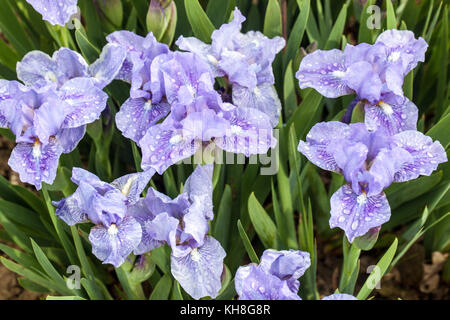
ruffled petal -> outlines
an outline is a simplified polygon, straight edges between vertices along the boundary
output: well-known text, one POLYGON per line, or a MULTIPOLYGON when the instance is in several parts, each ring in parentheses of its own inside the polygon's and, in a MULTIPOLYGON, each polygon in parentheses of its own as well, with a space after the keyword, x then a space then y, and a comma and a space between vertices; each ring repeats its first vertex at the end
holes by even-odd
POLYGON ((272 274, 264 272, 262 269, 255 265, 248 265, 239 267, 234 278, 235 288, 240 300, 302 300, 299 296, 288 287, 287 282, 280 279, 272 274))
POLYGON ((352 189, 350 185, 344 185, 335 192, 331 198, 331 211, 330 228, 338 227, 345 231, 347 238, 350 243, 357 237, 366 234, 370 229, 381 225, 389 220, 391 212, 389 204, 384 193, 372 196, 368 196, 364 193, 356 194, 352 189))
POLYGON ((89 71, 91 75, 94 79, 98 88, 102 89, 115 79, 122 67, 124 61, 126 57, 127 53, 126 49, 118 44, 111 43, 104 46, 99 58, 92 64, 89 67, 89 71))
POLYGON ((308 159, 310 161, 317 166, 325 170, 340 172, 340 168, 336 162, 333 153, 331 153, 328 147, 338 139, 344 139, 349 136, 350 132, 349 126, 341 122, 333 121, 328 122, 322 122, 315 125, 306 136, 306 142, 302 141, 299 142, 298 151, 305 155, 308 159))
POLYGON ((92 228, 89 235, 89 240, 92 245, 92 253, 105 264, 111 264, 118 268, 123 263, 130 253, 137 247, 141 240, 142 232, 140 225, 133 217, 125 217, 119 224, 111 224, 108 228, 102 225, 98 225, 92 228))
POLYGON ((27 85, 31 86, 42 87, 52 82, 57 82, 58 78, 58 66, 56 62, 49 56, 45 53, 40 51, 31 51, 24 56, 22 60, 17 63, 17 75, 18 79, 22 81, 27 85))
POLYGON ((216 298, 221 288, 221 277, 223 270, 223 260, 226 254, 218 241, 211 237, 207 236, 202 247, 193 249, 190 253, 183 257, 179 257, 171 256, 171 272, 175 279, 179 282, 181 286, 189 295, 195 299, 199 299, 208 296, 212 298, 216 298))
POLYGON ((269 117, 272 127, 274 127, 278 124, 281 111, 281 103, 278 96, 274 86, 269 83, 264 83, 257 86, 253 90, 249 90, 248 88, 237 85, 233 86, 232 96, 233 100, 233 104, 240 108, 253 108, 263 112, 269 117))
POLYGON ((438 165, 447 161, 447 156, 443 147, 438 140, 433 142, 431 138, 417 131, 410 131, 401 132, 392 137, 395 145, 407 151, 412 156, 402 166, 400 170, 395 173, 394 180, 396 182, 402 182, 415 179, 421 175, 430 175, 433 171, 437 169, 438 165))
POLYGON ((73 151, 84 136, 86 131, 86 125, 74 128, 69 128, 61 129, 58 133, 56 137, 57 140, 63 149, 63 153, 69 153, 73 151))
POLYGON ((188 194, 189 198, 192 203, 198 202, 208 220, 213 220, 213 206, 212 199, 213 187, 212 182, 213 168, 213 164, 207 164, 205 165, 198 165, 193 172, 188 178, 185 183, 184 187, 183 192, 188 194))
POLYGON ((71 226, 76 224, 85 222, 89 221, 88 216, 85 210, 84 211, 85 206, 83 194, 78 188, 71 196, 62 199, 62 200, 53 202, 53 205, 57 207, 55 212, 56 216, 63 220, 67 224, 71 226))
POLYGON ((376 130, 380 127, 386 129, 389 134, 393 135, 402 131, 409 130, 416 130, 416 126, 418 118, 418 109, 413 102, 405 98, 402 102, 390 101, 380 101, 377 105, 367 104, 365 106, 365 123, 368 130, 376 130))
POLYGON ((343 52, 336 49, 326 51, 318 50, 304 57, 296 74, 301 89, 309 88, 313 88, 325 97, 334 98, 352 93, 354 91, 343 81, 347 71, 345 63, 345 57, 343 52))
POLYGON ((77 0, 60 0, 56 1, 52 0, 25 0, 32 5, 35 10, 41 14, 43 19, 49 21, 53 25, 58 25, 63 26, 69 21, 70 17, 78 11, 77 6, 77 0))
POLYGON ((20 180, 34 185, 38 190, 41 189, 42 181, 48 184, 52 184, 56 176, 59 159, 62 152, 61 146, 52 140, 47 144, 43 145, 38 142, 33 143, 19 143, 13 150, 8 162, 9 166, 15 171, 19 173, 20 180))
POLYGON ((128 204, 136 202, 154 174, 156 172, 152 169, 146 171, 142 172, 125 175, 121 177, 114 180, 111 184, 113 186, 122 192, 128 199, 128 204))
POLYGON ((129 138, 136 142, 140 141, 150 127, 157 123, 161 119, 165 117, 170 111, 170 106, 167 102, 153 103, 149 100, 142 98, 134 99, 128 98, 121 107, 119 112, 116 115, 116 123, 117 127, 125 137, 129 138))
POLYGON ((89 78, 77 78, 70 80, 63 85, 60 90, 60 99, 64 101, 67 105, 66 116, 63 126, 65 128, 72 128, 81 126, 93 122, 98 119, 105 108, 108 97, 108 95, 96 86, 94 81, 89 78))
POLYGON ((348 87, 355 91, 357 95, 360 99, 365 99, 373 103, 380 101, 383 84, 378 73, 373 70, 372 64, 366 61, 361 61, 352 64, 348 66, 345 76, 343 78, 348 87))
POLYGON ((88 69, 88 65, 84 58, 77 52, 74 51, 67 48, 61 48, 53 54, 53 60, 56 62, 58 70, 58 79, 60 84, 64 84, 68 80, 79 77, 89 77, 88 69))

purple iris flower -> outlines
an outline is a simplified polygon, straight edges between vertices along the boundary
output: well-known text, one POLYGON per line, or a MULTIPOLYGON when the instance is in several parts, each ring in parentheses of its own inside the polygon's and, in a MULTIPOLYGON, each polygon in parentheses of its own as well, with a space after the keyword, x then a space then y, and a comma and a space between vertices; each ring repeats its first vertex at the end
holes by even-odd
POLYGON ((87 124, 97 120, 106 106, 107 96, 101 89, 112 80, 119 70, 125 57, 125 53, 121 47, 116 45, 109 45, 104 48, 99 59, 89 67, 79 54, 66 48, 59 49, 52 58, 44 53, 37 51, 30 52, 18 64, 17 68, 18 78, 23 81, 25 85, 15 81, 2 80, 0 84, 0 126, 11 129, 16 136, 16 140, 18 144, 12 153, 8 163, 14 171, 19 173, 21 181, 34 184, 37 189, 41 188, 42 182, 52 184, 55 179, 59 158, 62 153, 70 153, 84 136, 87 124))
POLYGON ((340 122, 331 121, 316 124, 307 135, 306 142, 300 141, 298 148, 311 162, 323 169, 343 174, 348 183, 336 191, 331 198, 331 211, 330 226, 344 229, 349 242, 388 221, 391 213, 389 204, 383 190, 393 182, 403 182, 418 178, 421 175, 429 175, 436 169, 439 164, 447 161, 447 157, 444 149, 438 141, 433 142, 431 138, 417 131, 411 130, 403 131, 394 135, 389 135, 385 129, 381 127, 374 131, 369 131, 364 123, 357 123, 348 125, 340 122))
POLYGON ((358 300, 357 298, 352 295, 343 293, 336 293, 331 295, 322 298, 322 300, 358 300))
POLYGON ((214 79, 210 68, 199 55, 186 52, 176 52, 158 56, 152 63, 152 77, 157 80, 157 89, 163 86, 160 94, 165 96, 167 101, 170 105, 170 113, 162 122, 150 126, 145 134, 139 142, 143 152, 142 165, 144 169, 151 167, 162 173, 171 165, 194 154, 198 151, 212 143, 226 151, 236 153, 242 153, 246 155, 266 153, 268 149, 275 146, 276 140, 273 136, 270 120, 266 114, 258 110, 253 109, 239 108, 231 104, 223 102, 220 95, 214 88, 214 79))
POLYGON ((310 256, 308 252, 293 250, 286 250, 278 251, 271 249, 266 249, 263 254, 259 265, 253 264, 239 267, 235 276, 235 288, 240 300, 301 300, 297 293, 300 285, 298 280, 310 266, 310 256))
POLYGON ((130 216, 140 223, 142 230, 142 241, 134 251, 135 254, 142 254, 167 243, 172 249, 171 258, 171 270, 172 274, 186 292, 196 299, 207 296, 215 298, 221 288, 221 277, 223 270, 223 260, 226 254, 218 241, 208 235, 209 221, 213 219, 212 202, 212 175, 213 165, 199 165, 187 180, 183 192, 177 198, 173 199, 149 187, 146 197, 138 201, 137 205, 130 211, 130 216))
POLYGON ((34 9, 42 15, 43 19, 48 21, 53 25, 59 25, 63 26, 69 21, 70 17, 78 11, 77 6, 78 0, 26 0, 34 9))
POLYGON ((245 18, 236 6, 231 23, 223 25, 212 33, 210 46, 193 37, 185 38, 181 36, 176 43, 180 49, 198 54, 212 69, 214 77, 226 76, 232 87, 233 104, 241 108, 250 108, 260 110, 269 116, 272 126, 275 127, 278 123, 281 108, 281 104, 273 86, 274 80, 272 65, 276 55, 285 45, 284 39, 280 37, 268 38, 258 31, 251 31, 244 34, 240 32, 245 18))
POLYGON ((129 138, 138 143, 145 134, 148 128, 155 124, 170 112, 170 106, 162 92, 163 83, 159 81, 157 72, 153 71, 152 62, 157 57, 169 53, 169 49, 167 45, 158 42, 151 32, 145 38, 128 31, 117 31, 107 36, 107 40, 111 43, 119 45, 126 50, 127 55, 120 72, 118 78, 131 83, 130 98, 124 102, 116 116, 116 123, 118 128, 125 137, 129 138))
POLYGON ((318 50, 306 56, 302 61, 296 76, 302 89, 310 87, 315 89, 325 97, 334 98, 353 93, 365 104, 365 120, 371 130, 380 127, 386 128, 391 135, 406 130, 415 130, 417 119, 417 107, 403 95, 402 87, 404 78, 419 62, 423 62, 428 45, 423 38, 416 39, 411 31, 387 30, 380 35, 373 46, 363 42, 355 46, 347 45, 344 51, 334 49, 326 51, 318 50))
POLYGON ((104 263, 108 263, 117 267, 121 265, 132 251, 140 244, 142 236, 141 226, 130 214, 138 204, 139 197, 154 173, 153 170, 133 174, 129 174, 115 180, 110 184, 102 181, 95 175, 81 168, 73 168, 72 181, 78 185, 77 190, 72 195, 57 202, 52 203, 57 207, 56 215, 69 225, 73 225, 91 221, 95 226, 90 230, 89 239, 92 245, 92 251, 95 256, 104 263))

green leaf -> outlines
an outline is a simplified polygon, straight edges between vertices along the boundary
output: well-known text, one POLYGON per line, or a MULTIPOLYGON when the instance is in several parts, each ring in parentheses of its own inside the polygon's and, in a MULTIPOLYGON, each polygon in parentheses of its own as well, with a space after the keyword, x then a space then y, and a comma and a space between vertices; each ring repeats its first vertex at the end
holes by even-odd
POLYGON ((389 248, 383 256, 379 261, 376 266, 372 271, 359 292, 357 296, 358 300, 362 300, 366 299, 375 287, 376 284, 380 281, 382 277, 388 269, 393 259, 397 249, 398 241, 396 237, 395 239, 389 248))
POLYGON ((100 53, 100 50, 93 44, 90 41, 87 37, 81 25, 75 32, 75 38, 78 45, 85 59, 90 63, 94 62, 98 57, 100 53))
POLYGON ((329 35, 323 50, 328 50, 339 47, 339 43, 341 39, 341 36, 343 33, 346 21, 348 7, 349 1, 347 0, 340 11, 335 23, 329 35))
POLYGON ((289 128, 292 124, 295 124, 296 131, 296 135, 299 139, 303 139, 306 134, 312 126, 314 122, 313 122, 316 115, 319 111, 323 96, 316 91, 312 89, 305 89, 305 96, 303 100, 294 112, 294 113, 289 119, 286 126, 289 128))
POLYGON ((259 264, 259 259, 255 252, 247 235, 240 221, 241 220, 238 220, 237 225, 240 236, 244 246, 250 259, 253 263, 259 264))
POLYGON ((167 300, 169 296, 172 285, 172 279, 170 274, 166 273, 159 281, 153 290, 151 294, 149 299, 152 300, 167 300))
POLYGON ((297 106, 297 101, 294 76, 292 68, 292 61, 290 61, 285 71, 283 90, 284 96, 284 114, 285 120, 289 119, 289 118, 294 112, 297 106))
POLYGON ((183 296, 182 295, 180 286, 178 282, 179 281, 174 280, 172 290, 171 296, 171 300, 183 300, 183 296))
POLYGON ((260 204, 253 193, 249 196, 248 205, 248 209, 251 221, 255 229, 255 230, 263 244, 267 248, 277 248, 277 230, 275 225, 264 209, 260 204))
POLYGON ((283 64, 285 68, 290 61, 294 59, 297 51, 301 44, 307 24, 310 12, 310 0, 305 0, 300 3, 300 1, 297 1, 298 5, 299 5, 300 13, 297 18, 295 23, 289 35, 286 47, 286 50, 283 56, 283 64))
POLYGON ((364 7, 361 13, 359 28, 358 35, 358 43, 363 43, 363 42, 371 44, 373 43, 373 38, 374 34, 373 29, 369 29, 367 23, 369 18, 371 14, 370 11, 368 13, 368 7, 374 4, 376 0, 368 0, 364 6, 364 7))
POLYGON ((264 22, 264 27, 263 32, 267 37, 272 38, 276 36, 282 36, 282 22, 281 11, 279 3, 277 0, 269 0, 267 5, 265 17, 264 22))
POLYGON ((448 149, 447 148, 450 144, 450 136, 448 133, 448 129, 450 126, 450 114, 449 114, 440 119, 427 133, 427 135, 431 137, 433 140, 437 140, 438 141, 443 145, 444 149, 448 149))
POLYGON ((78 296, 50 296, 50 295, 46 297, 46 300, 56 300, 60 301, 75 300, 87 300, 83 298, 78 296))
POLYGON ((219 28, 222 24, 227 22, 227 19, 230 13, 230 9, 234 7, 236 0, 209 0, 207 5, 206 12, 209 17, 216 28, 219 28))
POLYGON ((391 0, 386 0, 386 25, 387 29, 396 29, 397 24, 396 20, 395 11, 391 0))
POLYGON ((219 241, 224 248, 228 247, 229 234, 231 218, 232 202, 232 193, 230 185, 226 185, 223 192, 218 211, 216 220, 214 223, 213 235, 215 239, 219 241))
POLYGON ((214 30, 214 26, 202 8, 198 0, 184 0, 185 8, 188 19, 193 31, 194 35, 200 40, 207 43, 211 43, 211 35, 214 30))

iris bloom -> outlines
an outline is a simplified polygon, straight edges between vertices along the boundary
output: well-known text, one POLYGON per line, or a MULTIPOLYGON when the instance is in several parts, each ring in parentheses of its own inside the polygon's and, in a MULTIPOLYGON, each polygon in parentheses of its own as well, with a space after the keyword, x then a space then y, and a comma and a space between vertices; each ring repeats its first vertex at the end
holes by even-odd
POLYGON ((423 38, 416 39, 411 31, 388 30, 379 35, 374 45, 363 43, 354 46, 348 44, 344 51, 334 49, 326 51, 318 50, 306 56, 302 61, 296 76, 299 80, 300 88, 314 88, 325 97, 334 98, 353 93, 357 94, 357 99, 363 102, 365 110, 365 121, 370 130, 374 130, 378 127, 386 128, 391 135, 406 130, 415 130, 418 116, 417 107, 404 96, 402 89, 404 78, 419 62, 423 62, 428 45, 423 38))
POLYGON ((26 0, 34 9, 42 15, 43 19, 48 21, 53 25, 59 25, 64 26, 68 22, 70 18, 73 14, 77 13, 77 4, 78 0, 26 0))
POLYGON ((135 208, 142 192, 155 172, 151 171, 126 175, 115 180, 110 184, 102 181, 95 175, 81 168, 73 168, 72 181, 79 186, 73 195, 53 203, 57 208, 55 214, 70 226, 80 223, 91 222, 96 225, 90 230, 89 239, 92 245, 92 251, 95 256, 104 263, 108 263, 117 267, 121 265, 132 251, 136 249, 141 242, 142 234, 141 226, 130 214, 135 208))
POLYGON ((52 58, 40 51, 33 51, 27 54, 17 65, 17 73, 19 80, 23 81, 25 85, 15 81, 0 80, 0 126, 10 129, 15 134, 18 145, 14 148, 8 163, 14 171, 19 173, 21 181, 33 184, 37 189, 41 188, 42 182, 52 184, 55 179, 59 158, 62 153, 70 153, 84 136, 87 124, 97 120, 106 106, 107 96, 101 89, 114 78, 122 64, 125 54, 122 48, 116 45, 109 45, 104 48, 99 59, 89 66, 79 54, 66 48, 62 48, 55 53, 52 58))
POLYGON ((438 141, 433 142, 431 138, 417 131, 411 130, 401 132, 390 136, 383 127, 373 131, 369 131, 364 123, 357 123, 348 125, 340 122, 333 121, 316 124, 307 135, 306 142, 301 140, 297 149, 313 163, 323 169, 343 174, 348 183, 336 191, 331 198, 331 213, 330 224, 331 228, 338 227, 344 230, 349 242, 367 233, 370 229, 378 227, 389 220, 391 212, 389 204, 383 190, 394 182, 402 182, 415 179, 422 175, 429 175, 436 169, 439 164, 447 161, 447 157, 444 149, 438 141))
POLYGON ((233 104, 241 108, 250 108, 259 110, 267 114, 274 128, 278 123, 281 109, 281 104, 274 88, 274 76, 272 70, 272 64, 276 55, 285 45, 284 39, 280 37, 268 38, 258 31, 251 31, 244 34, 240 32, 245 18, 236 6, 233 16, 233 20, 229 23, 222 25, 219 29, 214 31, 211 36, 212 44, 206 44, 193 37, 185 38, 181 36, 176 42, 180 49, 198 54, 212 68, 214 77, 221 77, 226 76, 232 87, 232 94, 233 104))

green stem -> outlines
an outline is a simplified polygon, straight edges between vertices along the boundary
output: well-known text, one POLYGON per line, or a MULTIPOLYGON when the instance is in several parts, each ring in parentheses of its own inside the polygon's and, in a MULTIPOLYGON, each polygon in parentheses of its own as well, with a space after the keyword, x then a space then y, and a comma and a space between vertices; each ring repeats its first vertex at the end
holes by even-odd
POLYGON ((343 236, 343 246, 344 258, 340 281, 339 286, 339 292, 344 293, 352 294, 354 289, 359 270, 359 259, 361 251, 355 244, 349 244, 345 236, 343 236))
POLYGON ((128 275, 129 273, 124 269, 124 265, 120 266, 122 267, 115 268, 118 278, 129 300, 145 300, 146 298, 141 285, 140 283, 134 283, 130 281, 128 275))

